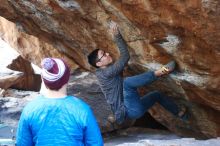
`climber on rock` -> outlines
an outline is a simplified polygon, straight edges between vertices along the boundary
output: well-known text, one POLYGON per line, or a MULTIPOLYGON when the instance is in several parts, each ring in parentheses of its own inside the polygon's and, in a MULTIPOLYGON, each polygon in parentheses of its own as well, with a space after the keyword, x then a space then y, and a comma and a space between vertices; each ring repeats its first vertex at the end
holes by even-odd
POLYGON ((170 73, 174 70, 176 62, 172 61, 165 65, 161 69, 154 71, 150 71, 134 76, 128 77, 123 80, 122 74, 124 67, 128 63, 130 56, 128 51, 128 47, 121 34, 120 33, 118 26, 115 22, 111 21, 109 24, 109 29, 112 34, 120 52, 120 56, 118 60, 114 63, 110 54, 101 49, 97 49, 91 52, 88 56, 88 60, 90 65, 94 66, 96 68, 96 75, 98 79, 102 92, 103 92, 108 104, 110 104, 112 110, 115 116, 109 116, 107 120, 112 123, 116 121, 119 125, 126 119, 135 119, 139 118, 144 115, 145 112, 156 103, 156 102, 160 104, 166 109, 176 116, 182 118, 185 113, 185 108, 179 109, 177 105, 168 97, 158 91, 154 91, 147 94, 142 97, 138 94, 137 88, 142 86, 149 85, 160 77, 166 75, 170 73))

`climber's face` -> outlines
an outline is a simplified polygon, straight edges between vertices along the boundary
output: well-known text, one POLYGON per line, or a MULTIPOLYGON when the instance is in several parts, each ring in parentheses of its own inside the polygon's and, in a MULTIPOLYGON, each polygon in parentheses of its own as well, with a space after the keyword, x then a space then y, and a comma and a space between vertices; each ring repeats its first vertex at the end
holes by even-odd
POLYGON ((98 58, 97 56, 98 59, 96 65, 101 68, 105 68, 106 67, 110 64, 111 64, 113 60, 112 59, 112 58, 109 53, 105 52, 105 51, 100 49, 98 52, 98 58))

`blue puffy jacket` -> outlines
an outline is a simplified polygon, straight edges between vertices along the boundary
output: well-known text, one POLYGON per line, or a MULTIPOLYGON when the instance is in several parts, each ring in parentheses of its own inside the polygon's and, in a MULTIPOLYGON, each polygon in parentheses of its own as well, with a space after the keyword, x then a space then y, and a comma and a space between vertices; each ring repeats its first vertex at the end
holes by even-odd
POLYGON ((72 96, 68 96, 64 98, 47 98, 40 96, 34 100, 29 103, 23 110, 19 122, 16 139, 17 146, 70 146, 102 146, 103 142, 100 131, 94 116, 89 106, 84 102, 78 98, 72 96))

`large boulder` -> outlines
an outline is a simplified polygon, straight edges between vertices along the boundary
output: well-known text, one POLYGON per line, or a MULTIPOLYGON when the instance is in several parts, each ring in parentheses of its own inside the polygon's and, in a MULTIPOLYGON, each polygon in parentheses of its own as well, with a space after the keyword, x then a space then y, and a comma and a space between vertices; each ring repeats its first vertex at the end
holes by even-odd
POLYGON ((19 71, 24 73, 24 74, 21 80, 12 86, 11 87, 13 88, 25 90, 34 91, 38 91, 40 90, 41 82, 41 77, 40 75, 35 73, 34 69, 32 67, 31 63, 27 60, 24 59, 20 56, 19 55, 16 59, 15 58, 9 66, 8 64, 8 68, 14 70, 19 71))
POLYGON ((5 68, 4 70, 0 72, 0 88, 4 89, 5 90, 17 83, 21 81, 22 80, 23 74, 22 72, 15 71, 5 68))
POLYGON ((219 122, 220 112, 220 75, 220 52, 219 48, 220 44, 220 2, 217 0, 211 0, 207 1, 203 0, 179 1, 173 0, 150 0, 146 1, 140 0, 129 0, 125 1, 111 0, 86 0, 88 1, 78 0, 73 1, 67 0, 62 0, 28 1, 0 0, 0 12, 1 16, 15 23, 11 32, 16 32, 15 38, 11 37, 9 32, 11 28, 7 27, 0 36, 12 44, 16 44, 15 47, 23 57, 34 63, 39 65, 41 59, 46 56, 56 56, 60 57, 65 56, 70 64, 89 70, 94 70, 88 65, 86 55, 95 48, 102 48, 111 53, 115 58, 119 55, 115 45, 109 35, 107 27, 107 21, 111 19, 115 20, 119 25, 121 32, 129 46, 129 50, 131 55, 130 70, 139 73, 151 69, 155 69, 172 59, 177 61, 178 65, 178 71, 177 73, 159 81, 154 85, 144 90, 159 89, 168 94, 173 96, 176 101, 187 106, 191 115, 191 122, 180 124, 183 126, 171 126, 178 122, 170 120, 169 116, 164 109, 156 110, 152 113, 153 117, 165 125, 171 130, 184 135, 193 135, 195 131, 199 136, 203 138, 220 136, 220 126, 219 122), (193 129, 191 133, 188 131, 183 133, 184 129, 193 129), (38 38, 31 39, 34 36, 38 38))

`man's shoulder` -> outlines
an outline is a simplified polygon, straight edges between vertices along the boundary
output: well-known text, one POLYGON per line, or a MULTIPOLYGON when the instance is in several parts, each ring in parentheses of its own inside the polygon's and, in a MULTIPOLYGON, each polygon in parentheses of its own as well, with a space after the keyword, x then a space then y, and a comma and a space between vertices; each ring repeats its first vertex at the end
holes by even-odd
POLYGON ((104 70, 100 68, 98 69, 96 69, 95 73, 96 77, 98 77, 99 78, 104 76, 104 70))
POLYGON ((80 108, 87 109, 89 108, 89 106, 85 101, 78 97, 74 96, 69 96, 69 98, 67 99, 71 100, 67 102, 73 104, 74 104, 76 108, 80 108))
POLYGON ((24 110, 28 110, 32 109, 37 106, 38 106, 38 105, 41 100, 41 96, 38 96, 36 97, 25 105, 24 110))
POLYGON ((105 68, 100 68, 95 70, 97 71, 95 73, 97 77, 102 78, 108 78, 109 74, 113 71, 112 68, 112 66, 116 63, 112 64, 111 64, 105 68))

